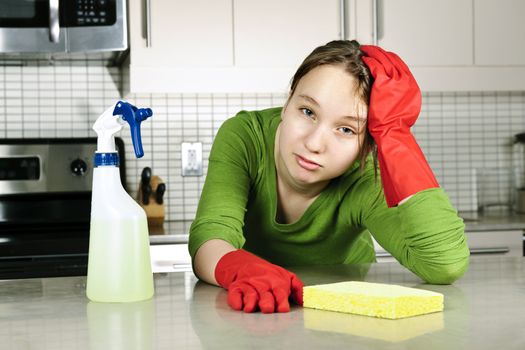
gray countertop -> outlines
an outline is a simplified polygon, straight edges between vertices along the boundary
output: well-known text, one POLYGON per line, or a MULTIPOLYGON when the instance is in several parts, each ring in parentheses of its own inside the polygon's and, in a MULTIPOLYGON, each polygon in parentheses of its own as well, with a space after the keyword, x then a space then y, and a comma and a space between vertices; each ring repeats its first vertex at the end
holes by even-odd
POLYGON ((445 310, 441 312, 398 320, 390 320, 295 307, 287 314, 247 314, 231 310, 226 303, 227 291, 198 281, 190 271, 155 275, 155 296, 148 301, 124 304, 91 303, 85 296, 85 277, 52 278, 0 281, 0 343, 2 349, 203 349, 310 349, 333 348, 378 349, 507 349, 525 349, 525 337, 522 324, 525 317, 525 258, 490 257, 472 261, 468 273, 453 285, 443 286, 422 284, 418 278, 397 263, 379 263, 367 265, 327 266, 303 268, 289 268, 298 274, 307 285, 352 280, 360 280, 404 285, 441 292, 445 295, 445 310))
MULTIPOLYGON (((466 231, 493 231, 516 230, 525 230, 525 214, 518 214, 513 212, 501 211, 482 213, 474 212, 459 212, 459 216, 463 218, 466 231)), ((189 234, 189 229, 191 225, 191 220, 185 221, 166 221, 162 227, 154 227, 150 228, 150 240, 151 244, 168 244, 187 243, 189 234)))

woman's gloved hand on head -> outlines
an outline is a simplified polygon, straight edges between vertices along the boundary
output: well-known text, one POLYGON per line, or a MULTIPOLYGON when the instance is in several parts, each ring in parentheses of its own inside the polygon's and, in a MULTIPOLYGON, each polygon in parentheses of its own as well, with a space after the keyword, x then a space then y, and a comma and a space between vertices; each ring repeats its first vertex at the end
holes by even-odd
POLYGON ((254 312, 259 308, 262 313, 286 312, 290 310, 289 298, 299 305, 303 305, 303 283, 295 274, 241 249, 225 254, 217 263, 214 274, 219 285, 228 290, 228 303, 234 310, 244 310, 244 312, 254 312))
POLYGON ((369 68, 374 80, 372 87, 368 112, 368 128, 378 147, 378 159, 385 196, 389 207, 395 206, 404 199, 424 189, 440 187, 420 148, 410 130, 419 115, 421 107, 421 92, 407 65, 394 53, 385 51, 378 46, 364 45, 360 48, 364 55, 362 59, 369 68))

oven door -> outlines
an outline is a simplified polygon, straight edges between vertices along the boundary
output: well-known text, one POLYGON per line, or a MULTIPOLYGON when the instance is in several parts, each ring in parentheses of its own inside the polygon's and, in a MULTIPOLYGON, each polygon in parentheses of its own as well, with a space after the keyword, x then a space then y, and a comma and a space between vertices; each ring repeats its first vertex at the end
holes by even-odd
POLYGON ((0 0, 0 52, 65 52, 67 31, 59 26, 59 0, 0 0))
POLYGON ((88 257, 91 192, 53 193, 0 196, 0 242, 0 279, 11 279, 41 277, 72 276, 85 275, 87 271, 87 261, 88 257))
POLYGON ((70 276, 86 276, 87 268, 89 244, 89 222, 76 222, 56 224, 46 223, 17 225, 0 222, 0 280, 11 279, 70 276))

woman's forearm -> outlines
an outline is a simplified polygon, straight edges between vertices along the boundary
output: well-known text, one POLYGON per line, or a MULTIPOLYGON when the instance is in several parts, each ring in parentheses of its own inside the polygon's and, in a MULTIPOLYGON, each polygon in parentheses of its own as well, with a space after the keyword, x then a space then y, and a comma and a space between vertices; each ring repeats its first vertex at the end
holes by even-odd
POLYGON ((409 200, 399 205, 395 208, 389 208, 383 203, 371 210, 365 224, 379 244, 393 255, 399 262, 426 281, 435 284, 448 284, 462 276, 468 267, 469 252, 464 233, 464 224, 442 189, 429 189, 417 193, 409 200))
POLYGON ((195 254, 195 258, 193 262, 194 266, 194 270, 198 278, 210 284, 218 285, 217 281, 216 281, 214 272, 218 261, 226 254, 237 249, 233 247, 230 243, 220 239, 212 239, 202 244, 195 254))

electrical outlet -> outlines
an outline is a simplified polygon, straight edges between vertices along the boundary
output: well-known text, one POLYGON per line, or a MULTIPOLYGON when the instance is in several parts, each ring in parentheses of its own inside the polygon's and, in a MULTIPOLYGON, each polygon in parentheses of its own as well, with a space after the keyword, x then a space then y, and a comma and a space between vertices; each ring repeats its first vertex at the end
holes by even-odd
POLYGON ((200 142, 188 143, 190 142, 183 142, 181 145, 181 150, 182 154, 181 158, 182 162, 182 176, 203 176, 202 161, 202 143, 200 142))

